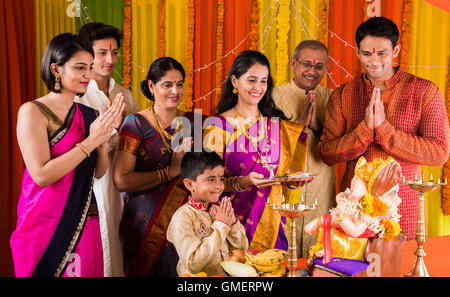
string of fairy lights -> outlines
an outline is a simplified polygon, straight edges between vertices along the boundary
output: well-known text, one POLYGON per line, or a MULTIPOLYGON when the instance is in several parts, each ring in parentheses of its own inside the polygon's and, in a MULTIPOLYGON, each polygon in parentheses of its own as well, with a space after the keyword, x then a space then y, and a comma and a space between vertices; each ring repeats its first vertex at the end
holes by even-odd
MULTIPOLYGON (((258 26, 265 20, 267 15, 269 14, 269 18, 266 25, 258 38, 257 43, 259 46, 259 51, 264 52, 264 50, 277 17, 280 5, 277 0, 273 0, 271 4, 265 10, 258 22, 258 26), (272 11, 271 15, 268 11, 272 11)), ((294 17, 299 24, 303 32, 307 39, 317 39, 312 30, 302 16, 302 14, 298 4, 300 4, 302 10, 306 11, 317 23, 317 27, 324 24, 314 14, 302 0, 291 0, 291 4, 295 15, 294 17)), ((207 69, 232 54, 250 37, 250 33, 249 33, 230 50, 221 57, 209 63, 195 69, 194 72, 200 72, 207 69)), ((81 25, 94 21, 89 15, 87 11, 87 7, 78 2, 81 25)), ((327 29, 330 37, 339 40, 343 45, 345 47, 355 48, 355 46, 346 41, 337 34, 328 28, 327 29)), ((345 69, 339 62, 339 60, 335 58, 330 53, 329 58, 340 70, 344 72, 346 78, 353 78, 350 72, 345 69)), ((435 69, 437 68, 448 67, 448 65, 407 65, 410 67, 431 68, 435 69)), ((205 94, 192 100, 193 103, 204 99, 214 93, 218 89, 214 88, 205 94)), ((147 69, 131 60, 131 65, 144 73, 147 69)), ((332 73, 327 71, 327 76, 337 88, 339 86, 333 78, 332 73)), ((140 89, 135 89, 131 84, 130 87, 132 92, 137 92, 143 95, 140 89)), ((123 78, 118 71, 114 69, 114 73, 123 81, 123 78)), ((123 56, 119 52, 119 57, 123 58, 123 56)))

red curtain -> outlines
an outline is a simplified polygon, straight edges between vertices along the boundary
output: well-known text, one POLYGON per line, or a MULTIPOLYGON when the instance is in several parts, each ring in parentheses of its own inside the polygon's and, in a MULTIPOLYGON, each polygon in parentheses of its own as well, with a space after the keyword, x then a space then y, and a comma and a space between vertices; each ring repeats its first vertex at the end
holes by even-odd
MULTIPOLYGON (((213 98, 217 95, 213 91, 216 87, 215 65, 213 62, 220 58, 216 56, 217 11, 217 1, 201 0, 195 0, 195 26, 194 41, 195 45, 194 62, 194 81, 193 94, 194 108, 201 108, 203 113, 209 115, 213 114, 216 106, 213 106, 213 98)), ((250 30, 251 10, 252 1, 228 0, 224 2, 225 10, 224 17, 223 40, 223 56, 234 49, 235 50, 222 60, 223 66, 222 81, 224 80, 235 57, 240 52, 250 47, 250 37, 240 44, 239 47, 235 48, 241 41, 245 39, 250 30)))
POLYGON ((16 135, 17 114, 20 105, 27 101, 35 99, 35 75, 36 71, 35 54, 35 29, 34 0, 0 0, 0 72, 1 76, 0 83, 0 128, 1 133, 0 160, 1 167, 0 174, 0 196, 2 200, 0 210, 0 276, 13 276, 13 267, 9 241, 10 235, 15 228, 17 204, 21 190, 21 184, 24 167, 22 156, 19 150, 16 135))

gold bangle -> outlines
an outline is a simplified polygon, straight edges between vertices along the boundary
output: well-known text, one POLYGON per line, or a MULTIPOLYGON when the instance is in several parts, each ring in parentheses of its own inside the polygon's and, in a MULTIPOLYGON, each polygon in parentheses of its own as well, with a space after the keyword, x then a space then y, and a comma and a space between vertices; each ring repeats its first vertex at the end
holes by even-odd
POLYGON ((167 180, 167 181, 171 181, 172 179, 170 176, 170 170, 169 172, 170 166, 168 166, 164 168, 165 174, 166 172, 167 180))
POLYGON ((90 153, 88 151, 85 147, 80 144, 82 143, 77 143, 76 146, 80 148, 86 155, 89 159, 90 156, 90 153))

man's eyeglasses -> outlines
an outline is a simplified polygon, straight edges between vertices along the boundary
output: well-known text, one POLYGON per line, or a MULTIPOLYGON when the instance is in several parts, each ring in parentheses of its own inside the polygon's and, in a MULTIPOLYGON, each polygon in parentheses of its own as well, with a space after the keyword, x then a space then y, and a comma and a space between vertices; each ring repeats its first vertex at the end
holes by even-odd
POLYGON ((314 64, 314 65, 309 62, 305 62, 297 60, 295 61, 304 67, 308 69, 311 69, 313 66, 316 71, 320 71, 326 68, 327 65, 325 64, 320 63, 314 64))

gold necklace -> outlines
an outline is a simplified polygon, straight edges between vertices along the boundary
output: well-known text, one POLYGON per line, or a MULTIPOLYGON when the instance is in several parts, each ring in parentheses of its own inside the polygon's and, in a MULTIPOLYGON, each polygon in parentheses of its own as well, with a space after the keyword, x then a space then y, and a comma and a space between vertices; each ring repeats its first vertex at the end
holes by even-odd
MULTIPOLYGON (((267 139, 265 147, 265 154, 263 157, 261 154, 259 150, 258 151, 259 146, 257 147, 256 143, 262 139, 266 138, 266 131, 267 131, 266 127, 263 127, 259 132, 257 137, 251 136, 250 134, 245 127, 245 124, 242 122, 241 117, 236 108, 234 108, 236 117, 237 117, 240 125, 240 129, 241 131, 241 126, 245 136, 250 140, 250 142, 258 155, 260 159, 261 164, 264 166, 266 165, 269 143, 269 138, 267 134, 267 139)), ((260 111, 258 116, 257 121, 261 119, 262 115, 260 111)))
POLYGON ((166 138, 171 141, 172 141, 174 135, 183 128, 182 121, 181 123, 179 115, 179 111, 177 108, 177 126, 173 134, 171 135, 166 131, 163 128, 156 113, 154 109, 154 103, 151 107, 152 114, 154 118, 157 125, 157 132, 160 134, 166 148, 171 152, 172 150, 171 145, 169 145, 166 139, 166 138))

